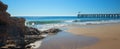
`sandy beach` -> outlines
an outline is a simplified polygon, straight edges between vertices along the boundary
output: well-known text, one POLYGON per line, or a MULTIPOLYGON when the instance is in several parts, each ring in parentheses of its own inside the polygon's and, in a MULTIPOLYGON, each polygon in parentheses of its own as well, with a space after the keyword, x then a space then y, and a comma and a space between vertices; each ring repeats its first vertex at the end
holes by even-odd
POLYGON ((70 28, 66 31, 76 35, 81 35, 89 37, 95 37, 99 39, 100 40, 96 43, 92 45, 81 48, 78 49, 120 49, 120 24, 112 24, 110 25, 100 25, 96 27, 75 27, 77 26, 67 27, 70 28))

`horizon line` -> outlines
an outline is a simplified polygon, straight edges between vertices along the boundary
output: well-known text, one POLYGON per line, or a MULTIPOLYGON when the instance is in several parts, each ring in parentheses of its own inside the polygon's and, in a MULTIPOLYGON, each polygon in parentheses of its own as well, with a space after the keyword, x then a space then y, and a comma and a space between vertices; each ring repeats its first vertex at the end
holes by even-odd
POLYGON ((46 16, 50 17, 53 16, 51 17, 58 16, 78 16, 76 15, 14 15, 10 17, 20 17, 24 16, 29 17, 37 16, 42 17, 40 16, 44 17, 48 17, 46 16))

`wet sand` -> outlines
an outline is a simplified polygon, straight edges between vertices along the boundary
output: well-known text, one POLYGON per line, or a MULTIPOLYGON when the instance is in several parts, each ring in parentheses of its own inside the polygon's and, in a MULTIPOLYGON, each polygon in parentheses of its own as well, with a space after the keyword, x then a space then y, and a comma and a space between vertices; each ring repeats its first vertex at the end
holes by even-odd
MULTIPOLYGON (((43 40, 41 46, 37 49, 77 49, 87 46, 92 45, 98 42, 99 39, 98 39, 94 37, 88 37, 80 35, 76 35, 66 32, 60 32, 56 35, 53 35, 48 37, 44 39, 43 40)), ((39 42, 38 44, 40 44, 39 42)))
POLYGON ((77 49, 120 49, 120 24, 110 24, 112 25, 108 24, 110 25, 97 25, 97 27, 80 27, 74 26, 68 27, 69 29, 67 31, 73 34, 77 35, 81 35, 89 37, 94 37, 99 39, 99 41, 95 44, 88 46, 80 48, 77 49))

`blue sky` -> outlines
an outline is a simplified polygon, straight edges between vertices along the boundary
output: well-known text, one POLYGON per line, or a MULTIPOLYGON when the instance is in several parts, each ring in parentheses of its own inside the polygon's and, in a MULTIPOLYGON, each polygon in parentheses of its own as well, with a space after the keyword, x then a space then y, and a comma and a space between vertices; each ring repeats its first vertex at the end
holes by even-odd
POLYGON ((79 11, 82 13, 120 13, 120 5, 119 7, 120 3, 120 0, 2 0, 3 2, 9 6, 8 11, 12 16, 62 16, 60 15, 65 16, 63 15, 67 16, 65 15, 71 16, 76 15, 78 12, 79 11))

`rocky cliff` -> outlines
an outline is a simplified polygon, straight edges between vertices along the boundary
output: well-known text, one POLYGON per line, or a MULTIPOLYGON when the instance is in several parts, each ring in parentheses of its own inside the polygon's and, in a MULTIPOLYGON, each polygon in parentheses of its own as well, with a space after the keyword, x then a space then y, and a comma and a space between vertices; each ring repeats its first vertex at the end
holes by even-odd
POLYGON ((8 7, 8 6, 0 1, 0 47, 10 44, 14 44, 16 46, 20 46, 24 47, 24 34, 25 30, 24 32, 25 28, 24 22, 25 24, 25 19, 21 18, 10 17, 10 14, 7 12, 6 11, 8 7))

